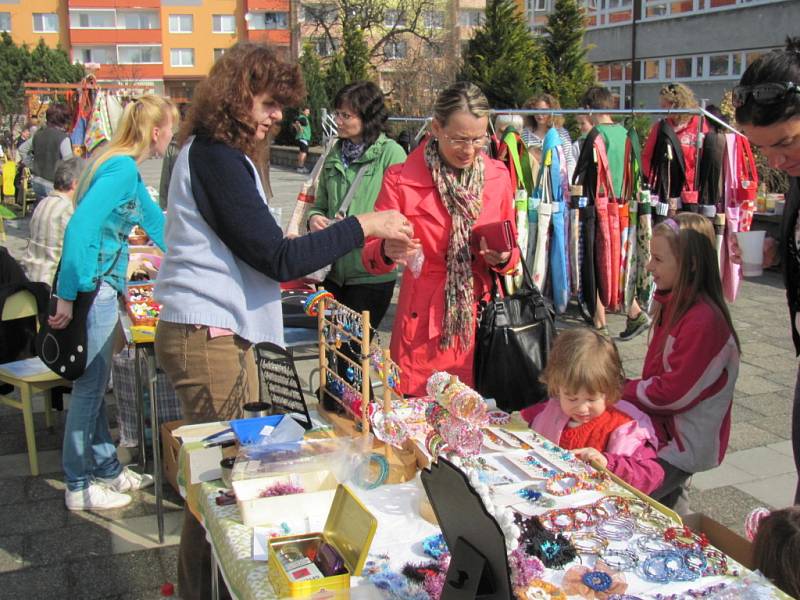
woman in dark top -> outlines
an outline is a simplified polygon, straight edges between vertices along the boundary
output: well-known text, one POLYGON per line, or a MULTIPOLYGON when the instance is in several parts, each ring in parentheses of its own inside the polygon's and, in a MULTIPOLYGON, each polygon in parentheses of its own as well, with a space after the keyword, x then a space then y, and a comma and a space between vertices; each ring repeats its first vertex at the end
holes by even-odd
MULTIPOLYGON (((800 183, 800 94, 800 77, 800 37, 788 38, 784 49, 773 51, 760 57, 747 68, 733 94, 737 122, 750 141, 768 160, 771 167, 785 171, 792 179, 781 227, 781 255, 791 321, 792 335, 797 355, 800 355, 800 218, 800 183)), ((792 440, 795 463, 800 478, 800 371, 794 397, 792 421, 792 440)), ((794 502, 800 505, 800 482, 798 482, 794 502)))
MULTIPOLYGON (((156 353, 181 402, 185 420, 191 423, 225 420, 238 417, 242 404, 258 399, 258 380, 252 345, 267 341, 283 345, 279 281, 291 280, 327 265, 362 245, 366 236, 376 236, 410 242, 412 230, 407 220, 397 212, 365 214, 346 218, 318 232, 288 240, 270 213, 260 169, 270 127, 282 119, 282 105, 297 103, 305 94, 299 69, 279 60, 272 49, 260 44, 240 43, 231 48, 212 68, 208 78, 199 84, 180 134, 181 149, 171 177, 165 239, 168 250, 160 268, 155 297, 163 305, 156 333, 156 353)), ((179 557, 179 587, 183 599, 206 598, 209 593, 209 550, 203 529, 186 510, 179 557)))

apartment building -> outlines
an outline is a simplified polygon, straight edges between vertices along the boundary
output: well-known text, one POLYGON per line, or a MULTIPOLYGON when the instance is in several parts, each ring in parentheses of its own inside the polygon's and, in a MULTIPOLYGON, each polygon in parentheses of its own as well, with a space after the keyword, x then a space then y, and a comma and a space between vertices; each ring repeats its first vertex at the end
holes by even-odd
MULTIPOLYGON (((787 35, 797 35, 797 25, 800 21, 800 0, 582 0, 586 12, 588 59, 597 66, 598 79, 614 90, 619 99, 620 107, 632 106, 658 107, 658 92, 664 84, 677 81, 686 84, 694 90, 698 98, 706 98, 713 103, 718 103, 726 91, 735 85, 746 67, 761 54, 781 46, 787 35)), ((556 0, 522 0, 531 32, 540 33, 556 0)))
POLYGON ((0 30, 8 31, 17 43, 36 44, 42 38, 49 46, 62 46, 76 61, 98 64, 97 76, 100 81, 153 84, 156 91, 178 98, 190 98, 197 82, 207 74, 214 61, 238 40, 266 41, 274 44, 285 57, 290 56, 291 38, 289 22, 291 0, 32 0, 0 3, 0 30))

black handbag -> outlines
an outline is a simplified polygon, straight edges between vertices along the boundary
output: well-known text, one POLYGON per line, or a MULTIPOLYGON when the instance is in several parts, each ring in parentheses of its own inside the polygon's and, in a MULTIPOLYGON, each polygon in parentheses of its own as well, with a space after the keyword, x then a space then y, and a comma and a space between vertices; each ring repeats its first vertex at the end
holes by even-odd
POLYGON ((487 398, 494 398, 499 408, 506 411, 514 411, 547 399, 546 386, 539 381, 540 372, 545 367, 555 334, 554 311, 533 282, 522 257, 521 266, 523 273, 523 285, 513 294, 502 297, 496 275, 491 298, 486 302, 482 302, 475 343, 474 368, 476 390, 487 398))
MULTIPOLYGON (((62 378, 73 381, 79 378, 84 372, 87 366, 88 341, 87 322, 88 314, 105 276, 113 270, 122 251, 121 247, 110 268, 98 280, 97 288, 90 292, 78 292, 73 303, 72 319, 64 329, 52 329, 46 319, 42 320, 35 341, 36 354, 49 369, 62 378)), ((52 285, 48 315, 52 316, 56 313, 58 299, 56 295, 58 279, 61 264, 59 263, 52 285)))

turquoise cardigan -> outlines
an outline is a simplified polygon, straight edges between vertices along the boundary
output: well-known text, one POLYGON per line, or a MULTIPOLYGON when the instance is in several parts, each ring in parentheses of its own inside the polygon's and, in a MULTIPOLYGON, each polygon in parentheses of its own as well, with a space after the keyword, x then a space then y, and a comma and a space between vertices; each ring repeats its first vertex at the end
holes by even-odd
POLYGON ((78 292, 90 292, 96 289, 101 278, 121 293, 125 291, 128 254, 127 238, 134 226, 139 224, 162 250, 166 249, 163 236, 164 217, 158 205, 149 194, 142 180, 135 161, 131 156, 117 156, 109 159, 98 168, 66 228, 58 284, 57 296, 65 300, 74 300, 78 292))

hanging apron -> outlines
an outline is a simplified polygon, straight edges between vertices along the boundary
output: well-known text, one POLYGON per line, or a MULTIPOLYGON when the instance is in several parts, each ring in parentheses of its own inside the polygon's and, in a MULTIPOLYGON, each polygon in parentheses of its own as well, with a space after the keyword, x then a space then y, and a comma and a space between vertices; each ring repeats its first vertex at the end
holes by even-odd
POLYGON ((556 312, 560 314, 566 311, 569 300, 569 275, 567 261, 567 251, 565 223, 565 206, 561 174, 563 162, 560 155, 561 145, 561 139, 556 128, 551 128, 545 137, 543 148, 549 159, 549 164, 545 170, 545 177, 549 176, 552 202, 551 225, 551 233, 548 253, 550 265, 550 280, 553 304, 556 312))
POLYGON ((608 162, 602 137, 598 137, 595 141, 595 158, 597 166, 597 186, 595 196, 596 221, 595 260, 597 275, 597 285, 601 303, 610 310, 613 306, 615 279, 613 275, 614 256, 619 262, 619 228, 618 213, 608 166, 608 162))

